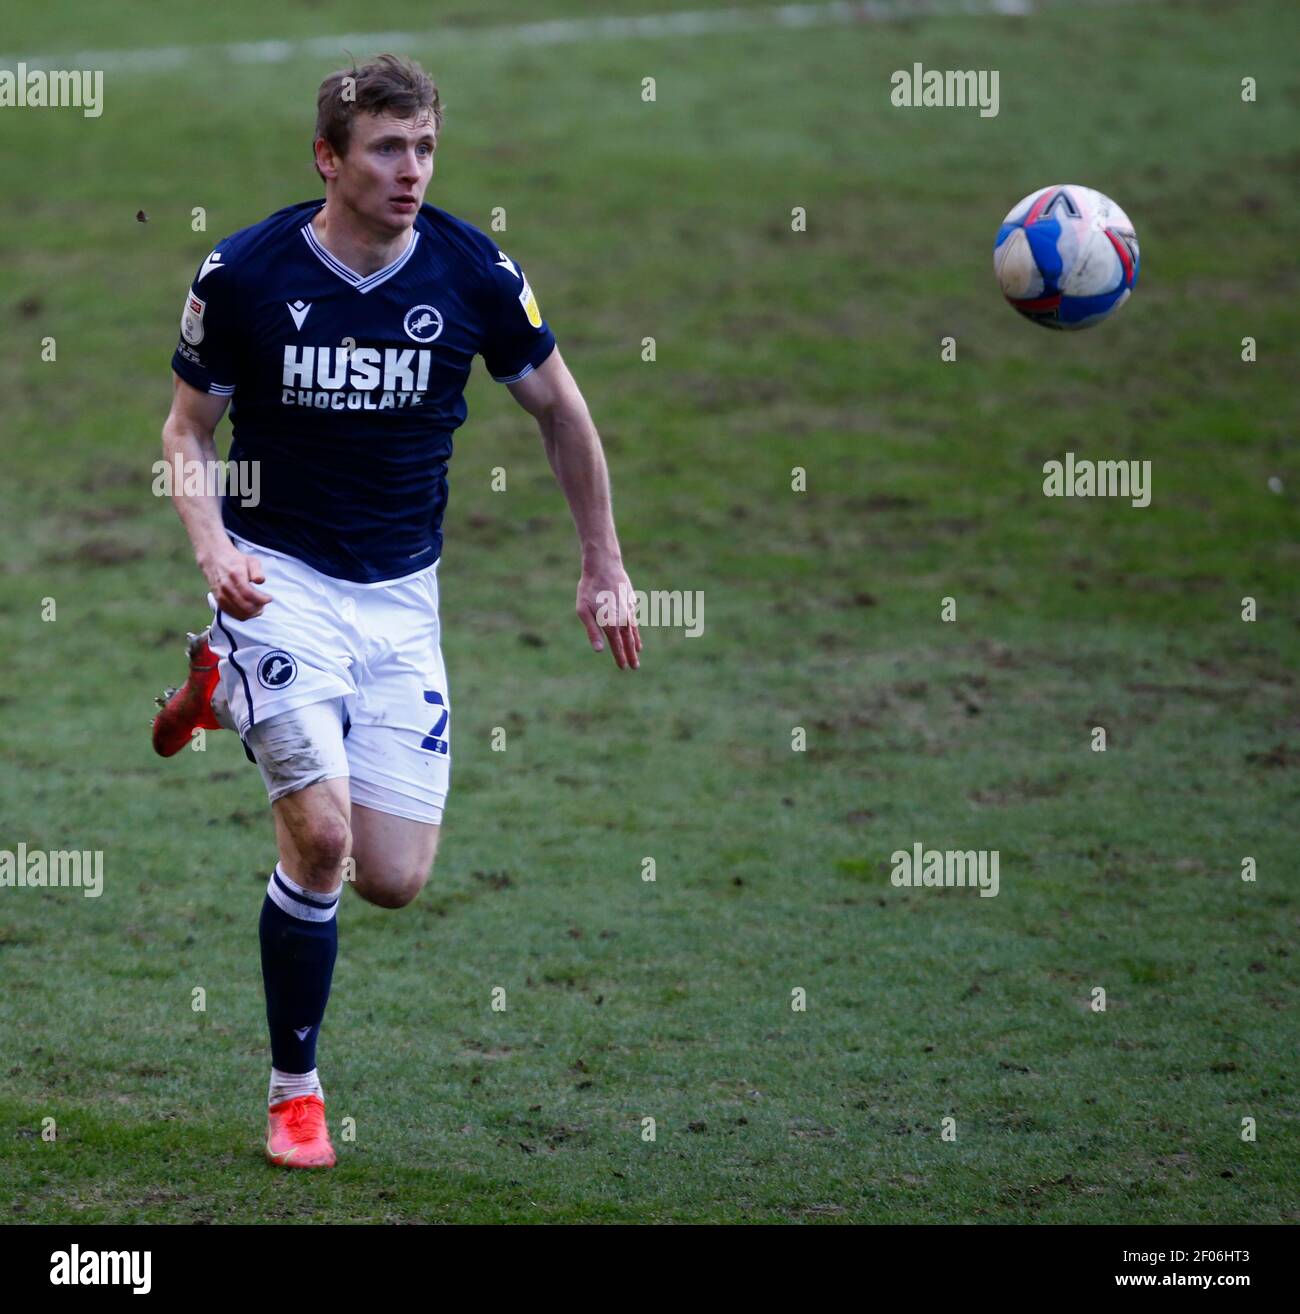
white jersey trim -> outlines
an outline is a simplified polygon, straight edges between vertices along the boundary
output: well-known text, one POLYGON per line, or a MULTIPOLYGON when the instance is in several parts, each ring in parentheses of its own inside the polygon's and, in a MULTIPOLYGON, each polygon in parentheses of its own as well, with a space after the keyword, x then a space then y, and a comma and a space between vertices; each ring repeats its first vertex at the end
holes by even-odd
POLYGON ((368 292, 394 276, 409 260, 415 251, 420 234, 412 228, 412 239, 403 253, 388 265, 372 274, 364 277, 341 262, 320 243, 309 220, 301 231, 309 247, 328 269, 361 293, 368 292))
POLYGON ((516 374, 508 376, 492 376, 495 382, 504 384, 508 384, 519 381, 526 377, 534 371, 535 367, 530 364, 522 371, 516 374))
POLYGON ((501 376, 491 375, 494 381, 504 384, 510 384, 521 380, 533 372, 553 354, 554 346, 543 360, 536 365, 530 364, 519 373, 507 376, 501 376))

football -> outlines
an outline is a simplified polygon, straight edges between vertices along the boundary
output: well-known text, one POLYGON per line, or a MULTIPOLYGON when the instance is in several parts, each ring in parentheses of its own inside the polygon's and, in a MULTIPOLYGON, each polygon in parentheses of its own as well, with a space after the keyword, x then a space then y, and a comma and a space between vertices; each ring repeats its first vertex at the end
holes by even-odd
POLYGON ((1065 184, 1041 188, 1022 199, 1006 216, 998 231, 994 248, 994 271, 1008 302, 1023 315, 1046 328, 1076 330, 1092 326, 1111 315, 1127 300, 1138 279, 1139 247, 1134 227, 1126 214, 1108 196, 1087 187, 1065 184))

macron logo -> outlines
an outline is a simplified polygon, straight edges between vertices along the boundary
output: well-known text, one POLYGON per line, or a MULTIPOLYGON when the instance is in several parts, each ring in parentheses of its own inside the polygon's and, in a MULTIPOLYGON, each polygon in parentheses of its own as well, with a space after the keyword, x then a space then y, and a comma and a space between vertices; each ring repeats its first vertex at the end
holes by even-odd
POLYGON ((73 1244, 68 1251, 56 1251, 51 1254, 50 1281, 52 1285, 107 1285, 130 1286, 134 1294, 148 1294, 151 1290, 151 1251, 81 1251, 79 1245, 73 1244))
POLYGON ((301 329, 312 303, 304 303, 299 299, 292 303, 285 303, 297 329, 301 329))
POLYGON ((225 267, 222 263, 222 257, 220 251, 213 251, 204 261, 198 279, 195 281, 200 282, 211 272, 225 267))
POLYGON ((498 248, 498 255, 500 258, 495 264, 506 269, 513 275, 518 278, 520 275, 517 267, 513 261, 502 251, 498 248))

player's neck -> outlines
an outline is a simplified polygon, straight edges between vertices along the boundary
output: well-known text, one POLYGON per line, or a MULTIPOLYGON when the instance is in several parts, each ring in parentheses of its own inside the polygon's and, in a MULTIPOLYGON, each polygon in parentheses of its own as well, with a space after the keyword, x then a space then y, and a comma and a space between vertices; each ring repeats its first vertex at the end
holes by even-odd
POLYGON ((310 221, 317 239, 327 251, 354 273, 367 277, 390 264, 403 254, 415 236, 412 228, 391 237, 376 233, 362 226, 341 206, 327 202, 310 221))

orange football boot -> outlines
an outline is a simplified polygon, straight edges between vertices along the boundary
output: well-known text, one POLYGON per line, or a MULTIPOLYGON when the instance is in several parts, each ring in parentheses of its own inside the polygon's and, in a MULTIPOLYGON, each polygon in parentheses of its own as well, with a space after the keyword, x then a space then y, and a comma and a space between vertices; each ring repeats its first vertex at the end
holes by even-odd
POLYGON ((268 1130, 265 1148, 267 1160, 272 1164, 289 1168, 327 1168, 336 1165, 336 1156, 328 1134, 323 1100, 317 1094, 292 1098, 270 1107, 268 1111, 268 1130))
POLYGON ((187 652, 189 660, 189 673, 184 685, 177 689, 169 689, 156 700, 161 710, 151 726, 154 751, 165 757, 174 755, 190 743, 194 729, 215 730, 223 729, 213 713, 211 700, 219 679, 219 662, 208 643, 208 630, 187 636, 187 652))

